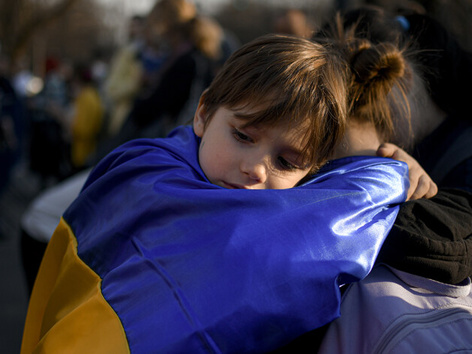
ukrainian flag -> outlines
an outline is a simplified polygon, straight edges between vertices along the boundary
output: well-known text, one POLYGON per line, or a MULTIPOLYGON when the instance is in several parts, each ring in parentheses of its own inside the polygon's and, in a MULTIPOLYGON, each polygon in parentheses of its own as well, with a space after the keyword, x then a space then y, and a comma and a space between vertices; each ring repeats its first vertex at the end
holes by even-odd
POLYGON ((339 316, 340 284, 361 279, 367 275, 405 197, 408 182, 406 164, 389 159, 372 157, 354 157, 333 161, 308 183, 292 189, 255 191, 223 189, 208 182, 198 164, 199 141, 190 128, 179 128, 169 138, 136 140, 115 150, 94 169, 79 196, 65 213, 48 247, 31 297, 23 339, 22 353, 144 353, 201 352, 232 353, 269 351, 286 344, 301 334, 319 327, 339 316))

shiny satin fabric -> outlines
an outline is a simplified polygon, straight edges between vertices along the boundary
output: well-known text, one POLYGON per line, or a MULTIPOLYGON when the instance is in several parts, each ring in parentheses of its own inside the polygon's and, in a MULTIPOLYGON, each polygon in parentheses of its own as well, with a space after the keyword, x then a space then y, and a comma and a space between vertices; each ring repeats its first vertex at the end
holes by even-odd
POLYGON ((360 279, 367 275, 398 211, 398 204, 404 201, 408 184, 406 164, 389 159, 372 157, 352 157, 331 162, 309 182, 300 187, 284 190, 230 190, 209 184, 198 164, 199 140, 188 126, 174 131, 170 138, 138 140, 128 143, 112 152, 93 170, 80 195, 63 216, 77 240, 77 255, 101 280, 101 292, 122 323, 131 353, 184 352, 263 352, 277 348, 305 332, 321 326, 339 316, 340 297, 339 284, 360 279))

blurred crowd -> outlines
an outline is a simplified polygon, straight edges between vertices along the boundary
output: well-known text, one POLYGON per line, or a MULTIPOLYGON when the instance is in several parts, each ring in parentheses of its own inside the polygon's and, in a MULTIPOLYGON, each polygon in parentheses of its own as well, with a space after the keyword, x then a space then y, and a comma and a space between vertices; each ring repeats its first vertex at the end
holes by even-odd
MULTIPOLYGON (((7 70, 8 65, 3 59, 0 69, 1 86, 0 99, 0 163, 4 166, 0 175, 0 193, 7 185, 12 169, 19 160, 25 161, 31 173, 38 177, 41 190, 46 189, 91 166, 113 149, 128 140, 140 137, 164 137, 175 127, 191 120, 200 96, 230 54, 241 45, 237 36, 223 27, 214 19, 200 14, 194 2, 187 0, 158 0, 147 15, 133 15, 127 22, 127 42, 107 60, 97 58, 88 62, 75 63, 68 59, 50 55, 44 62, 43 75, 39 76, 30 70, 26 60, 16 63, 14 70, 7 70)), ((290 9, 279 14, 273 21, 273 31, 309 37, 313 30, 304 11, 290 9)))
MULTIPOLYGON (((38 196, 30 205, 22 217, 20 228, 22 260, 27 280, 27 285, 31 288, 45 248, 60 215, 77 194, 90 168, 114 148, 131 139, 143 137, 164 137, 175 127, 191 120, 201 94, 211 81, 229 55, 240 46, 239 40, 212 18, 201 15, 191 0, 158 0, 146 16, 134 15, 129 20, 126 44, 116 50, 108 61, 98 58, 89 62, 74 63, 66 58, 46 57, 43 76, 39 77, 31 72, 25 62, 21 62, 11 75, 6 61, 2 62, 0 100, 0 198, 7 187, 15 166, 21 165, 38 183, 38 196)), ((2 233, 2 217, 0 213, 0 238, 2 233)))
POLYGON ((43 187, 50 186, 92 164, 101 156, 124 141, 141 136, 162 137, 175 126, 189 119, 185 114, 193 109, 200 94, 212 79, 219 67, 233 50, 239 45, 235 37, 230 38, 215 20, 200 15, 192 2, 187 1, 159 0, 147 16, 132 16, 128 26, 128 42, 116 52, 108 63, 101 60, 85 63, 72 63, 65 58, 48 57, 44 65, 44 77, 37 78, 23 64, 10 78, 4 69, 1 73, 1 162, 6 168, 2 170, 0 188, 6 185, 10 169, 20 157, 26 157, 31 171, 38 175, 43 187))

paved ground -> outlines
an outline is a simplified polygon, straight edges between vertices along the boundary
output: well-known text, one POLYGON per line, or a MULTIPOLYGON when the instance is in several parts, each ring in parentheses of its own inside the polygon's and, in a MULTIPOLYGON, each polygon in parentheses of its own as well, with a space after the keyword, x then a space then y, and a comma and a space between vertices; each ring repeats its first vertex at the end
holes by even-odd
POLYGON ((0 227, 1 231, 0 240, 0 290, 0 353, 13 354, 19 353, 20 349, 22 332, 27 308, 28 297, 26 287, 26 283, 21 265, 19 242, 20 238, 20 220, 23 213, 30 202, 39 192, 39 181, 20 163, 13 173, 9 186, 0 196, 0 227))

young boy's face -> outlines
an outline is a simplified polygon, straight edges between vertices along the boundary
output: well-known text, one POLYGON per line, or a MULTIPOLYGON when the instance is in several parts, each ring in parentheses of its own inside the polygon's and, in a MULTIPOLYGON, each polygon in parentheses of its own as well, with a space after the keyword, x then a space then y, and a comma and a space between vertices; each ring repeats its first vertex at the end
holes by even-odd
POLYGON ((284 189, 293 187, 309 173, 310 167, 303 164, 301 151, 303 147, 301 140, 303 128, 289 129, 284 126, 266 127, 244 127, 245 121, 237 116, 251 114, 251 109, 228 109, 221 106, 216 112, 205 129, 206 113, 204 105, 200 104, 194 117, 194 130, 197 136, 202 138, 199 153, 199 163, 204 173, 211 183, 230 189, 284 189))

